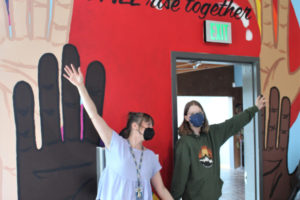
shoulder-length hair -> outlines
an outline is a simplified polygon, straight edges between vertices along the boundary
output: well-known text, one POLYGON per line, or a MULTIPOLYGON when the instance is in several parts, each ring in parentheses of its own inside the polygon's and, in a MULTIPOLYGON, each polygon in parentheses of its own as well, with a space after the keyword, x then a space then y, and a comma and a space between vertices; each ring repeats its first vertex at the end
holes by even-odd
POLYGON ((130 136, 131 128, 131 126, 133 122, 138 123, 136 124, 141 125, 142 122, 151 122, 153 127, 154 125, 154 121, 152 117, 149 114, 140 112, 129 112, 128 114, 128 118, 126 127, 121 130, 120 135, 121 136, 126 139, 130 136))
POLYGON ((192 130, 188 121, 186 121, 185 117, 188 113, 189 109, 192 105, 195 105, 199 107, 203 111, 204 117, 204 122, 201 128, 201 133, 208 133, 209 129, 209 126, 207 118, 204 110, 200 103, 197 101, 193 100, 189 102, 185 105, 184 112, 184 118, 182 123, 179 128, 179 135, 183 136, 184 135, 188 135, 193 134, 193 130, 192 130))

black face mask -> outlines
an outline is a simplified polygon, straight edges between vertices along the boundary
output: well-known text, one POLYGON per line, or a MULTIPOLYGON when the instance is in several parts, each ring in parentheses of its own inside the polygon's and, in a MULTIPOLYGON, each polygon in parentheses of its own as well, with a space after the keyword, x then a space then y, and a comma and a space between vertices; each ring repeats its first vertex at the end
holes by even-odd
POLYGON ((153 128, 146 128, 143 135, 145 140, 148 141, 146 140, 150 140, 154 137, 155 133, 153 128))

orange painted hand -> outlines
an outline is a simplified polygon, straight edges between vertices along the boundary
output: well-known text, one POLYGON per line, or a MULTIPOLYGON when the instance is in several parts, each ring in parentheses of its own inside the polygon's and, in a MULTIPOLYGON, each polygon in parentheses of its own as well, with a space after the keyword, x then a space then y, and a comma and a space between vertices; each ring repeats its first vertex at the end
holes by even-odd
POLYGON ((276 86, 283 96, 287 96, 292 102, 296 98, 300 91, 300 87, 299 83, 300 77, 300 69, 292 73, 289 71, 288 40, 288 29, 289 7, 290 1, 286 0, 278 0, 278 22, 273 20, 273 0, 265 0, 261 1, 262 13, 262 28, 261 26, 262 41, 260 57, 260 67, 262 84, 262 92, 267 93, 272 87, 276 86), (275 37, 273 25, 278 23, 278 34, 276 39, 275 37))

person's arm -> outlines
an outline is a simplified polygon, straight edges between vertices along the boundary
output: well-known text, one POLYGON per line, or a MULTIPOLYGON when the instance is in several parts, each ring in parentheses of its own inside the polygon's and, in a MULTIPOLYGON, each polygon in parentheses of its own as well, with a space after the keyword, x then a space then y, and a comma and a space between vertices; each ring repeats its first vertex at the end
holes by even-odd
POLYGON ((92 122, 100 137, 104 143, 107 148, 109 148, 111 139, 112 137, 112 130, 103 119, 97 112, 97 109, 94 103, 88 93, 83 80, 83 76, 79 67, 77 72, 77 70, 76 70, 72 64, 71 63, 71 67, 67 66, 66 65, 64 69, 65 73, 64 72, 63 76, 70 81, 73 85, 77 87, 78 90, 85 109, 87 112, 92 122))
POLYGON ((176 145, 175 156, 175 164, 173 173, 171 189, 171 193, 173 197, 175 200, 179 200, 182 196, 185 190, 186 185, 188 180, 190 167, 190 159, 188 146, 186 144, 183 140, 185 138, 181 138, 177 143, 176 145))
POLYGON ((265 107, 266 101, 264 97, 263 96, 259 96, 256 100, 255 106, 251 107, 247 109, 241 113, 227 120, 226 121, 215 126, 216 130, 212 132, 213 136, 215 137, 218 144, 220 146, 230 137, 235 134, 236 134, 247 124, 248 124, 255 115, 256 111, 257 112, 264 107, 265 107))
POLYGON ((162 200, 173 200, 172 196, 171 195, 164 185, 162 180, 160 172, 158 171, 151 179, 151 183, 159 196, 162 200))

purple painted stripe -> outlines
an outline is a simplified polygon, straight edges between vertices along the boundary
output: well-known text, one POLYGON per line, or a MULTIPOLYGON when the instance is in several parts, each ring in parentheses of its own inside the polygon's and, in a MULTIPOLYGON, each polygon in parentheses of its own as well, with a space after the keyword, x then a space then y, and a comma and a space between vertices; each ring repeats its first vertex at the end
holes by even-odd
POLYGON ((8 13, 8 17, 9 25, 11 25, 11 19, 9 9, 9 0, 5 0, 7 12, 8 13))
POLYGON ((83 130, 84 126, 83 121, 83 104, 81 104, 81 105, 80 109, 81 107, 80 114, 80 123, 81 127, 80 132, 80 139, 82 142, 83 138, 83 130))
POLYGON ((64 143, 64 127, 62 125, 61 130, 61 138, 64 143))

